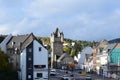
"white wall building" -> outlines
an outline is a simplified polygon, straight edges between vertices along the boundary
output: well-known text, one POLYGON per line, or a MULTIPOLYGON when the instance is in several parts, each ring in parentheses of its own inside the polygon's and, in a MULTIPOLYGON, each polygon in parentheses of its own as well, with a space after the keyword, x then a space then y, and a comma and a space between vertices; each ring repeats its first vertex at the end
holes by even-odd
POLYGON ((80 52, 76 55, 78 56, 74 56, 74 60, 78 62, 81 56, 81 52, 80 52))
MULTIPOLYGON (((92 53, 92 48, 90 47, 86 47, 82 50, 80 58, 78 62, 78 67, 79 65, 80 69, 83 69, 83 66, 85 66, 87 55, 91 55, 92 53)), ((86 66, 88 64, 87 62, 86 66)), ((90 63, 92 66, 91 62, 90 63)))
POLYGON ((20 76, 20 80, 48 80, 48 52, 40 43, 40 42, 33 37, 33 40, 29 40, 32 38, 30 36, 24 43, 22 49, 23 49, 21 54, 20 57, 20 70, 21 68, 20 76))

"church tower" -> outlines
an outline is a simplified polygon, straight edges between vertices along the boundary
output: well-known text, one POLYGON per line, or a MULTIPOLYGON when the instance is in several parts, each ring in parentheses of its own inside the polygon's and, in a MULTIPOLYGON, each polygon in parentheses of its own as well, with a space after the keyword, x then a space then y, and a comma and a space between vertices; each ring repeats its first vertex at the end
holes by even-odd
POLYGON ((50 37, 51 49, 51 68, 54 68, 55 67, 57 63, 57 59, 63 54, 63 46, 64 34, 61 32, 60 31, 57 27, 56 30, 56 31, 52 33, 50 37))

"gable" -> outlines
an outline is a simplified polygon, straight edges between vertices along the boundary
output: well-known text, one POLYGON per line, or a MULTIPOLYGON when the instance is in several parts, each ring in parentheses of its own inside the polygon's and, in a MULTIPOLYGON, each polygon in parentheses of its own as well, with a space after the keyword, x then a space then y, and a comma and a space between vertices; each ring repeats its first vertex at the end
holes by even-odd
POLYGON ((33 34, 32 32, 22 44, 21 49, 23 49, 29 45, 29 44, 35 40, 39 42, 37 43, 43 44, 41 42, 37 40, 37 39, 33 34))

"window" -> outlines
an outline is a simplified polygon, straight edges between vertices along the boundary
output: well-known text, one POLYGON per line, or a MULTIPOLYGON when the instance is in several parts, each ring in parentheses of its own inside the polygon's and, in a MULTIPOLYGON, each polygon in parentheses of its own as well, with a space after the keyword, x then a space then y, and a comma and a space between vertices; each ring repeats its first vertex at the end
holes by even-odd
POLYGON ((16 45, 15 44, 15 42, 12 42, 12 46, 16 45))
POLYGON ((31 61, 31 57, 28 57, 28 61, 31 61))
POLYGON ((10 50, 10 54, 12 54, 12 50, 10 50))
POLYGON ((29 70, 32 69, 32 64, 28 64, 28 68, 29 70))
POLYGON ((28 75, 28 78, 31 79, 31 75, 28 75))
POLYGON ((41 47, 39 47, 39 51, 41 51, 41 47))
POLYGON ((108 49, 108 52, 112 51, 110 50, 112 49, 108 49))
POLYGON ((33 68, 29 67, 28 70, 31 70, 33 68))
POLYGON ((32 52, 32 48, 29 48, 29 52, 32 52))
POLYGON ((37 77, 42 77, 42 73, 37 73, 37 77))
POLYGON ((45 65, 34 65, 35 68, 45 68, 47 66, 45 65))
POLYGON ((103 50, 103 48, 99 48, 100 52, 100 54, 103 50))

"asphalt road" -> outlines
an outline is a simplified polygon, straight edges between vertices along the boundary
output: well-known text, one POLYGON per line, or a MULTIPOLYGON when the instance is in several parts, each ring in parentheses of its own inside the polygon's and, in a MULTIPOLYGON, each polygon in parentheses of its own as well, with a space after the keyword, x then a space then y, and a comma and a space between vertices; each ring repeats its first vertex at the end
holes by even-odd
MULTIPOLYGON (((56 76, 51 76, 50 75, 49 80, 61 80, 61 78, 65 75, 70 76, 72 73, 74 75, 74 79, 77 80, 85 80, 85 76, 83 76, 79 73, 78 72, 74 72, 68 73, 66 75, 65 71, 58 70, 55 72, 57 72, 56 76)), ((111 79, 100 76, 93 74, 88 74, 91 75, 92 80, 114 80, 116 79, 111 79)))

